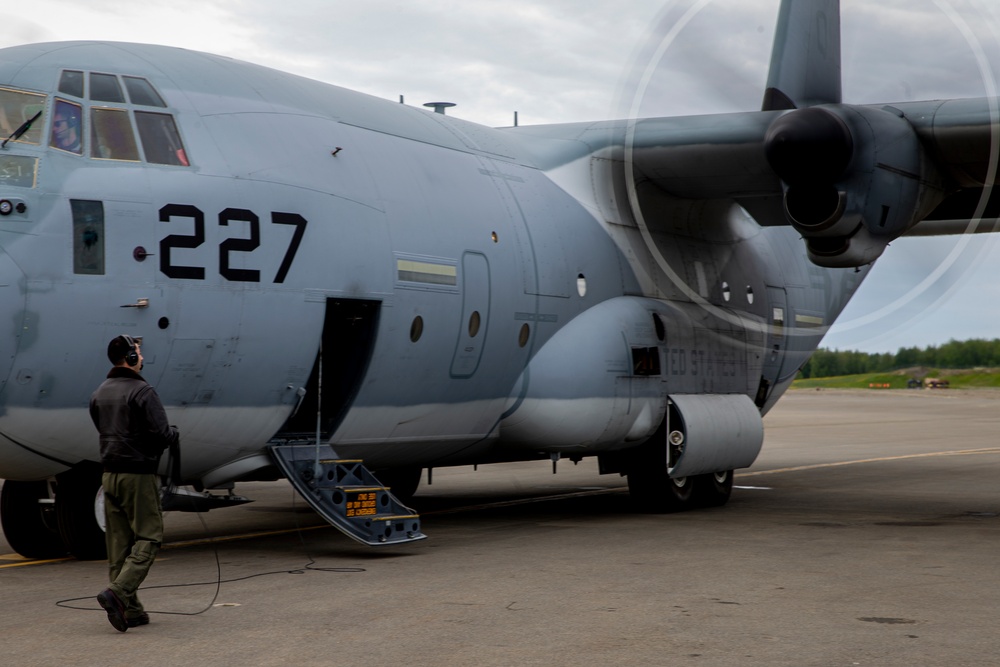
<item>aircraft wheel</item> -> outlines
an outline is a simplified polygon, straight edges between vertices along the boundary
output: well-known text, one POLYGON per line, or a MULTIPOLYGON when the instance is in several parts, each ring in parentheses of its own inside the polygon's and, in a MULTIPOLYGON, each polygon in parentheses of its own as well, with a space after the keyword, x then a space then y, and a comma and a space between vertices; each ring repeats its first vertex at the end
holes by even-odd
POLYGON ((701 475, 696 477, 694 502, 700 507, 717 507, 725 505, 728 501, 732 492, 734 479, 733 470, 701 475))
POLYGON ((423 468, 417 467, 399 468, 378 470, 373 473, 378 480, 385 486, 390 488, 392 495, 403 504, 411 502, 420 484, 423 468))
POLYGON ((58 534, 47 520, 46 508, 52 506, 41 504, 39 499, 49 499, 48 482, 44 481, 21 482, 6 480, 3 484, 0 494, 0 516, 4 535, 11 548, 26 558, 39 559, 57 558, 66 555, 66 549, 58 534))
POLYGON ((656 513, 670 513, 688 510, 696 506, 693 500, 698 479, 694 477, 671 478, 667 474, 665 462, 658 465, 645 467, 635 466, 627 474, 630 496, 641 511, 656 513))
POLYGON ((95 560, 106 559, 106 545, 104 529, 103 496, 100 465, 86 465, 74 469, 57 477, 58 485, 56 497, 56 516, 59 533, 65 546, 73 556, 81 560, 95 560))

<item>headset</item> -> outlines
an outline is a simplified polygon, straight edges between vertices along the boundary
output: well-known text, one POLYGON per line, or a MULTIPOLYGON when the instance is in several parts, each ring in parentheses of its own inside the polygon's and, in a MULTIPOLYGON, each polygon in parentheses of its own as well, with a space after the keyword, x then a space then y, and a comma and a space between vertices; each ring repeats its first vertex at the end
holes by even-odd
POLYGON ((128 366, 136 366, 139 362, 139 354, 136 348, 138 344, 136 340, 129 336, 122 334, 121 337, 126 342, 129 347, 125 357, 125 361, 128 366))

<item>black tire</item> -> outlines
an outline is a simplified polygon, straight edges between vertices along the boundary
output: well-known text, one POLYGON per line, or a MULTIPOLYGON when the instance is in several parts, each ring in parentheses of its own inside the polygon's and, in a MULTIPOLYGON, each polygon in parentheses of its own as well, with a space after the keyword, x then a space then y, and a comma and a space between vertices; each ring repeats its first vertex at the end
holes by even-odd
POLYGON ((6 480, 0 492, 0 514, 4 535, 11 548, 24 557, 34 559, 47 559, 65 556, 67 551, 56 530, 46 520, 46 508, 38 501, 49 497, 47 481, 22 482, 6 480))
POLYGON ((102 487, 100 465, 83 465, 57 477, 56 514, 58 530, 66 549, 79 560, 106 560, 107 551, 105 533, 98 521, 96 510, 97 495, 102 487))
POLYGON ((654 466, 633 468, 627 475, 630 495, 638 510, 651 513, 675 513, 695 508, 694 500, 698 479, 694 477, 672 478, 668 476, 665 463, 660 467, 654 466))
POLYGON ((378 470, 373 473, 381 484, 389 488, 391 493, 397 500, 405 505, 412 501, 421 481, 422 475, 422 467, 400 468, 378 470))
POLYGON ((656 432, 642 445, 623 452, 627 457, 626 471, 631 499, 637 510, 650 513, 672 513, 690 510, 696 507, 695 501, 698 481, 697 477, 671 478, 668 473, 667 446, 667 420, 665 417, 656 432))
POLYGON ((707 474, 697 476, 695 484, 695 497, 693 501, 698 507, 719 507, 725 505, 729 500, 732 492, 734 479, 733 470, 707 474))

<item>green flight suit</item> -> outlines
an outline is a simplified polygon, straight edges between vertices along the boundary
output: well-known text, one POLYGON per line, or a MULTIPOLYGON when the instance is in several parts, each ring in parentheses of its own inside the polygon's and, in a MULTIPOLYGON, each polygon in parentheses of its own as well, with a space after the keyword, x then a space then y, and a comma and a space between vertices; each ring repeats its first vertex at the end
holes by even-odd
POLYGON ((146 576, 162 543, 163 533, 163 522, 160 507, 160 481, 156 474, 118 473, 104 472, 102 479, 105 498, 106 536, 109 567, 110 589, 124 602, 126 619, 134 619, 144 611, 136 593, 146 576))

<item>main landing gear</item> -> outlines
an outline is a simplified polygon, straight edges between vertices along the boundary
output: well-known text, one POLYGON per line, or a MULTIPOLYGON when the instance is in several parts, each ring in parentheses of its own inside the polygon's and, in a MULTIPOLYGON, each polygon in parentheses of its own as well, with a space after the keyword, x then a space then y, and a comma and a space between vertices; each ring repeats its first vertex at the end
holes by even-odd
POLYGON ((734 476, 731 470, 685 477, 670 477, 669 472, 668 456, 675 456, 681 449, 682 442, 668 443, 666 419, 658 431, 643 445, 628 451, 625 469, 631 498, 639 510, 652 513, 671 513, 700 508, 721 506, 726 504, 731 496, 734 476))
POLYGON ((726 504, 730 498, 733 486, 733 471, 725 471, 688 477, 672 478, 668 476, 665 464, 660 467, 652 466, 638 466, 631 468, 627 474, 630 494, 637 507, 643 511, 653 513, 671 513, 700 508, 721 506, 726 504))
POLYGON ((47 481, 22 482, 6 480, 0 492, 0 518, 6 540, 16 552, 28 558, 39 559, 59 558, 70 554, 81 560, 98 560, 106 558, 105 535, 103 529, 103 494, 101 488, 101 467, 95 464, 84 464, 58 476, 54 485, 47 481))

